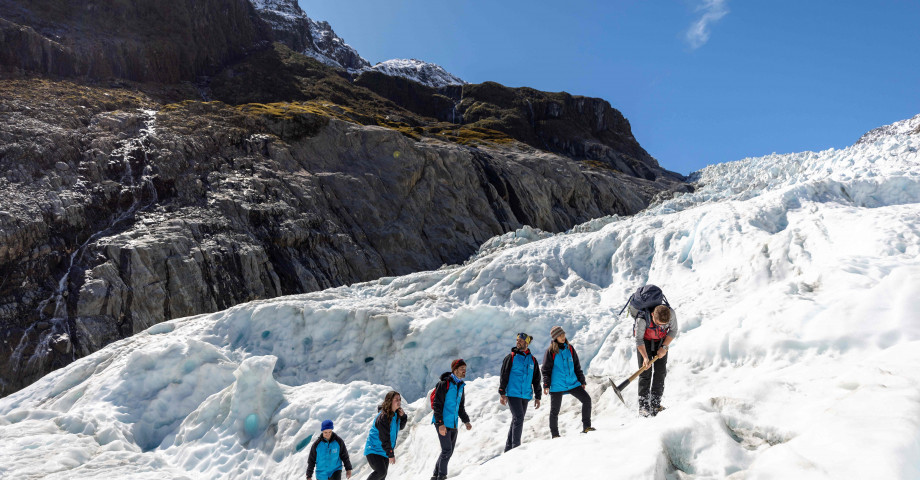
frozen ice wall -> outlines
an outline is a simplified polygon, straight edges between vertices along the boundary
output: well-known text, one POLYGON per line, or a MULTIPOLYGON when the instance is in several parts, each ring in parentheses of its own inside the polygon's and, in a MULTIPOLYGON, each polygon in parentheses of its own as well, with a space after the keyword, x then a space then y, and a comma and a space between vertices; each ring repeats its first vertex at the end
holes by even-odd
POLYGON ((367 473, 362 446, 379 401, 391 387, 408 399, 409 427, 401 434, 390 478, 429 478, 438 449, 425 395, 453 358, 464 357, 471 368, 467 407, 475 428, 461 433, 450 477, 476 479, 590 475, 594 478, 719 478, 723 477, 858 478, 914 478, 920 475, 920 327, 916 311, 920 310, 920 136, 899 123, 846 149, 762 157, 708 167, 695 176, 699 190, 656 205, 636 217, 597 219, 566 234, 552 235, 526 228, 491 240, 464 265, 303 295, 246 304, 218 313, 162 323, 87 357, 0 401, 0 478, 294 478, 304 475, 309 447, 323 419, 332 419, 348 446, 360 478, 367 473), (576 402, 566 399, 560 422, 564 439, 548 440, 548 406, 528 411, 523 447, 500 456, 511 414, 498 404, 496 375, 517 331, 527 331, 535 337, 532 347, 541 361, 552 325, 561 325, 569 334, 587 370, 597 432, 581 435, 576 402), (620 381, 636 369, 631 320, 616 316, 631 291, 646 282, 660 285, 679 314, 681 333, 670 355, 664 413, 652 419, 637 418, 634 386, 626 391, 626 408, 609 391, 609 377, 620 381))

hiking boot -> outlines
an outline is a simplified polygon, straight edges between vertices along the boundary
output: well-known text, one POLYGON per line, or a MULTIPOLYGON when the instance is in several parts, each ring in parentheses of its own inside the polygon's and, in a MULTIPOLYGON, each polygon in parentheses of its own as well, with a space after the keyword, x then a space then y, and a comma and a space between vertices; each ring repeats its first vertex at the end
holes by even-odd
POLYGON ((638 412, 641 417, 648 417, 652 416, 652 414, 648 409, 644 408, 640 408, 638 412))
POLYGON ((555 434, 550 437, 553 439, 558 438, 562 436, 558 434, 555 434))
POLYGON ((594 431, 596 431, 596 429, 592 427, 589 426, 584 428, 582 433, 586 433, 594 431))

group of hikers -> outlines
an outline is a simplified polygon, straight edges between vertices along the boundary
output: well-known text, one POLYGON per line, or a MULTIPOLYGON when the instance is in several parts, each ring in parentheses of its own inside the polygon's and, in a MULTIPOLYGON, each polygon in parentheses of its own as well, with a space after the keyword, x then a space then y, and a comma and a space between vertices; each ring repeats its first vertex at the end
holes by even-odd
MULTIPOLYGON (((549 425, 551 438, 559 437, 558 418, 563 396, 570 395, 581 402, 582 433, 595 431, 591 424, 591 398, 585 388, 587 384, 576 350, 568 340, 562 327, 554 326, 550 331, 551 342, 544 355, 541 368, 529 349, 533 337, 524 332, 517 334, 515 346, 502 362, 499 387, 500 404, 509 406, 512 419, 505 445, 506 452, 520 445, 524 419, 530 400, 534 400, 534 408, 540 408, 542 395, 550 394, 550 412, 549 425)), ((636 319, 634 334, 641 373, 639 377, 639 414, 644 417, 654 416, 662 410, 661 401, 667 369, 667 352, 678 331, 675 314, 666 303, 654 306, 644 315, 629 311, 636 319)), ((431 480, 446 480, 449 461, 454 452, 461 423, 468 430, 473 429, 465 409, 465 382, 467 363, 461 358, 452 361, 448 372, 444 372, 429 397, 433 410, 432 423, 435 427, 441 450, 436 462, 431 480)), ((368 434, 364 451, 368 464, 373 470, 367 480, 386 479, 388 467, 396 462, 394 448, 399 432, 406 427, 407 417, 401 406, 401 395, 394 390, 386 394, 368 434)), ((307 479, 312 480, 315 471, 317 480, 340 480, 344 469, 347 478, 351 478, 352 468, 344 442, 334 433, 332 421, 322 421, 322 434, 312 445, 308 461, 307 479)))

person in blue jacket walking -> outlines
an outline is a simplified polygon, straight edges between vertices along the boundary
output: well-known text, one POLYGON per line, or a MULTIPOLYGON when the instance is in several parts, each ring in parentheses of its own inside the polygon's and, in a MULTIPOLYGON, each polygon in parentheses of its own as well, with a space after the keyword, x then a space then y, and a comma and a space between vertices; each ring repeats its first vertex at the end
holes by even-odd
POLYGON ((345 443, 333 430, 333 422, 329 420, 324 420, 321 425, 321 436, 311 445, 306 476, 307 480, 312 480, 315 468, 316 480, 341 480, 343 465, 346 472, 346 478, 351 478, 352 466, 345 443))
POLYGON ((502 362, 499 387, 500 401, 501 405, 508 405, 512 414, 512 421, 506 442, 505 452, 520 445, 524 418, 530 399, 535 398, 535 408, 539 408, 541 400, 541 386, 539 365, 528 348, 533 337, 523 332, 517 335, 516 344, 502 362))
POLYGON ((382 404, 378 406, 378 411, 367 438, 364 451, 368 463, 373 470, 367 480, 382 480, 386 478, 389 465, 394 464, 396 460, 394 449, 400 429, 404 429, 407 422, 407 416, 401 407, 401 395, 395 391, 390 391, 386 395, 382 404))
POLYGON ((559 437, 558 424, 558 416, 561 406, 562 396, 569 393, 582 403, 582 420, 584 433, 596 430, 591 425, 591 398, 585 389, 586 381, 576 352, 573 346, 567 342, 566 334, 560 326, 553 326, 550 333, 552 340, 545 354, 542 369, 544 388, 544 394, 549 393, 551 397, 550 417, 549 421, 552 438, 559 437))
POLYGON ((456 359, 451 364, 451 371, 442 374, 434 392, 433 407, 434 412, 432 422, 436 427, 441 448, 441 452, 434 469, 432 480, 446 480, 448 464, 455 448, 458 434, 459 421, 463 422, 468 431, 473 427, 465 410, 464 380, 467 370, 466 362, 462 359, 456 359))

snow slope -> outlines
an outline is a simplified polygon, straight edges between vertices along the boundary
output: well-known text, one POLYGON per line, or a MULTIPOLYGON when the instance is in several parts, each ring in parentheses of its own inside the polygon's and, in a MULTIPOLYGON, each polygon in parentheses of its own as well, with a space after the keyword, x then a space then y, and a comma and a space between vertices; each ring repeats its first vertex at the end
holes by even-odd
POLYGON ((402 77, 434 88, 438 88, 451 85, 462 85, 467 83, 458 77, 448 72, 442 67, 438 65, 414 59, 392 59, 374 65, 371 69, 375 70, 390 76, 402 77))
POLYGON ((85 358, 0 401, 0 478, 303 478, 310 444, 323 419, 332 419, 348 445, 359 479, 367 474, 362 448, 377 404, 391 387, 408 399, 409 427, 400 437, 390 478, 428 479, 439 450, 425 394, 453 358, 462 357, 469 363, 468 410, 475 428, 461 433, 450 467, 451 479, 504 479, 560 475, 570 478, 920 478, 920 347, 920 137, 909 125, 917 116, 845 149, 770 156, 711 166, 694 175, 699 190, 658 204, 635 217, 598 219, 557 236, 527 228, 491 240, 466 264, 314 293, 240 305, 226 311, 162 323, 85 358), (559 324, 569 333, 589 376, 597 432, 581 435, 576 401, 566 398, 560 420, 563 439, 548 439, 548 406, 528 410, 522 447, 500 456, 511 414, 498 403, 496 375, 517 331, 534 334, 533 349, 543 355, 550 327, 559 324), (669 409, 651 420, 636 416, 635 385, 626 390, 627 408, 609 390, 608 377, 620 381, 637 369, 630 320, 616 315, 629 293, 645 281, 661 285, 680 316, 681 334, 671 349, 664 403, 669 409))

